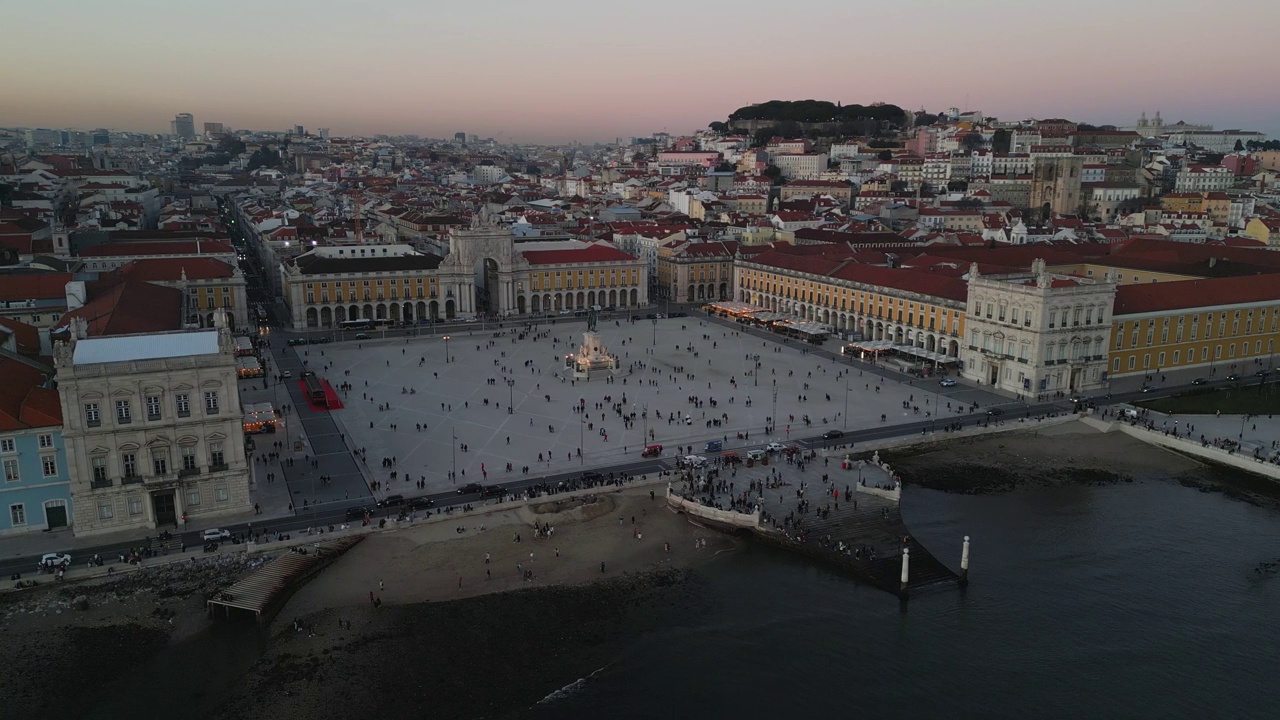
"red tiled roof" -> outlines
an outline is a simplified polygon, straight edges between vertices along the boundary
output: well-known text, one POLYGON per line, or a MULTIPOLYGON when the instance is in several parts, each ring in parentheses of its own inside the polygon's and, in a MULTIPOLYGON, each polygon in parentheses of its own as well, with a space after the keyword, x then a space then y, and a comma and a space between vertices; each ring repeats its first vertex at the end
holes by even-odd
POLYGON ((967 282, 961 279, 942 274, 876 266, 849 264, 836 271, 831 277, 848 281, 898 289, 930 296, 965 302, 967 298, 967 282))
MULTIPOLYGON (((188 280, 204 280, 232 278, 234 272, 232 267, 224 261, 209 257, 189 257, 187 258, 150 258, 131 261, 108 274, 124 279, 135 279, 152 282, 159 281, 179 281, 184 273, 188 280)), ((108 280, 105 275, 102 280, 108 280)))
POLYGON ((1114 315, 1126 315, 1182 309, 1251 303, 1280 300, 1280 274, 1240 277, 1213 278, 1167 282, 1122 285, 1117 288, 1114 315))
POLYGON ((195 255, 230 254, 234 252, 230 244, 223 241, 213 240, 196 241, 129 242, 110 242, 86 248, 79 253, 81 257, 115 257, 137 255, 141 256, 152 255, 195 255))
POLYGON ((531 265, 540 265, 628 261, 636 258, 618 249, 604 245, 592 245, 587 247, 562 250, 547 250, 525 251, 521 253, 531 265))
POLYGON ((155 285, 140 280, 128 279, 92 299, 81 308, 67 312, 59 322, 57 327, 68 326, 72 318, 83 318, 88 321, 88 335, 101 336, 152 333, 182 329, 183 293, 180 289, 155 285))
POLYGON ((65 285, 73 279, 71 273, 42 273, 26 275, 8 275, 0 277, 0 301, 11 301, 65 298, 65 285))
POLYGON ((0 431, 12 431, 30 428, 60 426, 62 421, 58 391, 42 387, 46 380, 45 373, 16 359, 0 357, 0 375, 6 379, 0 386, 0 431))
POLYGON ((35 327, 12 318, 0 317, 0 332, 11 332, 15 337, 17 351, 21 354, 31 356, 38 356, 41 352, 39 330, 35 327))

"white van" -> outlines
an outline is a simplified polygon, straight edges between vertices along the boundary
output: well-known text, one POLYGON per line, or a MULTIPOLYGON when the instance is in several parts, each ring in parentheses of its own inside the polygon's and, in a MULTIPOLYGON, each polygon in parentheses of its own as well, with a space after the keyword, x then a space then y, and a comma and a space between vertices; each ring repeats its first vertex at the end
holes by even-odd
POLYGON ((1135 419, 1139 417, 1139 411, 1133 408, 1124 408, 1122 412, 1124 417, 1130 419, 1135 419))

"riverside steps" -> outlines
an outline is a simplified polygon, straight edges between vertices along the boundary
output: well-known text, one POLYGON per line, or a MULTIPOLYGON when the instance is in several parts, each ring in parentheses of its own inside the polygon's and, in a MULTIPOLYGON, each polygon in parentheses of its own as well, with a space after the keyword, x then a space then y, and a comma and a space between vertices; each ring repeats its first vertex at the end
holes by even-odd
MULTIPOLYGON (((901 487, 890 470, 875 457, 869 460, 839 460, 834 467, 829 458, 811 457, 788 465, 779 453, 768 466, 697 469, 684 468, 679 480, 668 487, 668 505, 714 528, 731 532, 749 532, 755 540, 794 552, 847 573, 861 581, 905 599, 928 590, 964 585, 963 579, 914 540, 900 513, 901 487), (909 555, 907 578, 903 583, 903 550, 909 555)), ((957 538, 956 555, 960 556, 961 538, 957 538)))
POLYGON ((224 590, 217 592, 207 602, 209 614, 215 618, 220 616, 229 619, 235 614, 251 614, 259 624, 266 624, 297 589, 363 539, 364 534, 296 546, 224 590))

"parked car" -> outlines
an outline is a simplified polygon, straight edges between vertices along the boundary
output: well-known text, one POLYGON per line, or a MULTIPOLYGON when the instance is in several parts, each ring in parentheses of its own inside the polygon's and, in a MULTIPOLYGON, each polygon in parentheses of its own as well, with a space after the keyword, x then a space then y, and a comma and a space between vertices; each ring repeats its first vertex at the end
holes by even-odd
POLYGON ((683 463, 691 467, 699 468, 704 466, 708 463, 706 457, 695 455, 688 455, 683 458, 683 463))
POLYGON ((371 339, 369 334, 361 332, 355 335, 355 339, 360 340, 367 340, 371 339))
POLYGON ((306 338, 294 338, 287 341, 287 346, 295 346, 306 345, 307 343, 306 338))
POLYGON ((822 434, 822 439, 835 439, 843 437, 844 434, 843 431, 839 430, 832 429, 827 431, 822 434))
POLYGON ((987 415, 991 417, 998 416, 1002 415, 1004 413, 1003 409, 999 408, 992 408, 987 411, 987 415))
POLYGON ((484 489, 482 485, 478 483, 469 483, 457 489, 457 494, 461 495, 474 494, 478 494, 482 493, 484 489))
POLYGON ((485 486, 482 491, 482 495, 486 497, 502 497, 507 494, 507 490, 503 487, 499 485, 492 485, 488 486, 485 486))
POLYGON ((203 531, 202 538, 204 542, 218 542, 230 538, 232 534, 228 530, 216 528, 211 528, 203 531))
POLYGON ((432 499, 425 497, 417 497, 410 500, 407 505, 410 510, 416 510, 434 507, 435 503, 432 499))
POLYGON ((402 505, 405 503, 405 499, 403 495, 399 494, 392 494, 394 495, 389 495, 377 503, 377 507, 390 507, 402 505))
POLYGON ((769 453, 782 452, 786 449, 784 445, 780 443, 776 442, 771 442, 766 446, 765 451, 769 453))
POLYGON ((1199 377, 1192 380, 1192 385, 1197 385, 1195 386, 1207 384, 1207 378, 1199 377))
POLYGON ((325 336, 320 338, 319 338, 318 342, 322 344, 327 344, 332 342, 332 336, 325 336))
POLYGON ((51 568, 61 566, 69 567, 72 561, 71 555, 64 553, 47 553, 42 556, 40 563, 42 566, 51 568))
POLYGON ((345 517, 348 520, 361 520, 368 514, 368 510, 363 507, 353 507, 346 510, 345 517))
POLYGON ((758 461, 763 460, 767 455, 766 451, 761 449, 753 449, 747 451, 746 456, 749 460, 758 461))
POLYGON ((713 440, 706 442, 704 450, 708 452, 717 452, 723 450, 723 442, 720 440, 713 440))
POLYGON ((281 372, 281 377, 287 379, 293 377, 292 372, 286 369, 281 372))
POLYGON ((957 381, 953 378, 947 377, 943 377, 939 382, 940 387, 953 387, 957 385, 957 381))

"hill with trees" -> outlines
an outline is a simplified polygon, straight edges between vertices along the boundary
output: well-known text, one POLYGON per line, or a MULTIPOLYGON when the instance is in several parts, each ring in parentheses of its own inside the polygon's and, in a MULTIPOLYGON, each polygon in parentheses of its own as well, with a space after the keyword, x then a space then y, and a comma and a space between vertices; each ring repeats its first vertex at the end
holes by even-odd
POLYGON ((739 120, 760 120, 787 121, 801 123, 835 123, 871 119, 886 123, 901 124, 906 114, 901 108, 895 105, 881 103, 865 106, 856 104, 850 105, 810 99, 798 101, 771 101, 739 108, 729 115, 729 123, 739 120))

